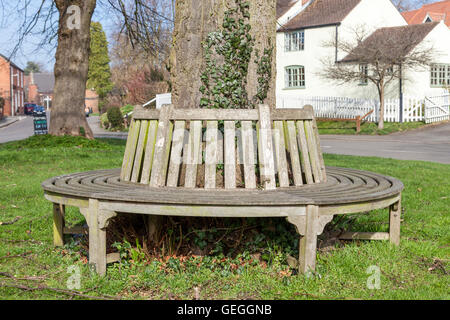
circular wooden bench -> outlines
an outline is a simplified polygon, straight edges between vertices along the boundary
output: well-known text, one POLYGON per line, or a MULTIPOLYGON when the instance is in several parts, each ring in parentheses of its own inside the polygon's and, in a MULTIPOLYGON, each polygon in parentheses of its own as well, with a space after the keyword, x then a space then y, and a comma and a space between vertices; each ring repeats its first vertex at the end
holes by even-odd
POLYGON ((296 226, 297 232, 301 235, 299 264, 301 273, 315 269, 316 248, 317 238, 334 215, 356 213, 386 208, 390 210, 390 233, 368 233, 348 232, 342 236, 348 239, 388 240, 399 245, 402 183, 397 179, 370 172, 324 166, 317 129, 311 106, 298 110, 269 110, 267 106, 260 106, 258 110, 177 110, 165 105, 162 110, 141 110, 136 112, 131 126, 122 168, 72 174, 49 179, 42 184, 47 199, 54 203, 54 236, 55 246, 63 244, 65 207, 76 206, 85 217, 89 227, 89 259, 100 274, 106 273, 106 263, 112 260, 106 254, 106 228, 110 220, 119 213, 204 217, 283 217, 296 226), (222 129, 218 119, 224 120, 222 129))

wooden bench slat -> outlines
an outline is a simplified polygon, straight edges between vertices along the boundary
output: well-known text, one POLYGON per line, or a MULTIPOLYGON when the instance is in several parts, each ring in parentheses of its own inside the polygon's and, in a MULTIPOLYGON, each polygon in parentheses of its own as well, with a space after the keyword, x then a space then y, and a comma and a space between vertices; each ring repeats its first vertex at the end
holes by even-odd
POLYGON ((190 121, 190 130, 188 146, 187 152, 188 154, 186 166, 185 187, 190 188, 195 188, 197 179, 197 165, 201 164, 201 160, 202 135, 202 121, 190 121))
MULTIPOLYGON (((241 110, 235 109, 174 109, 169 119, 176 121, 181 120, 190 121, 194 120, 211 121, 219 120, 238 121, 255 121, 259 120, 259 114, 258 110, 253 109, 243 109, 241 110)), ((311 120, 313 117, 313 111, 306 109, 276 109, 271 111, 272 120, 311 120)), ((136 120, 157 120, 160 116, 160 110, 153 110, 155 109, 145 110, 141 109, 133 114, 133 118, 136 120)))
POLYGON ((299 155, 299 151, 298 147, 296 129, 294 121, 286 121, 286 128, 287 134, 286 134, 288 141, 288 148, 290 156, 291 162, 291 166, 294 183, 295 186, 301 186, 304 184, 302 174, 299 155))
POLYGON ((124 181, 130 181, 131 177, 131 173, 134 162, 139 134, 140 131, 141 121, 135 121, 130 133, 129 132, 129 137, 127 143, 126 151, 123 164, 125 165, 122 171, 121 178, 124 181), (129 146, 128 144, 129 141, 129 146))
POLYGON ((176 121, 174 127, 172 147, 169 166, 169 170, 167 180, 167 186, 172 187, 177 187, 178 185, 180 171, 180 167, 182 162, 182 158, 181 155, 182 153, 185 134, 185 129, 186 121, 176 121))
POLYGON ((144 149, 147 138, 147 134, 149 122, 148 120, 142 120, 141 125, 137 146, 136 152, 131 178, 131 182, 138 182, 141 173, 141 169, 142 161, 144 153, 144 149))
POLYGON ((252 122, 250 121, 241 121, 241 130, 242 150, 243 158, 244 174, 244 178, 245 188, 250 189, 256 189, 255 159, 255 155, 254 140, 252 122))
POLYGON ((278 179, 280 187, 289 187, 288 164, 287 166, 286 148, 284 130, 284 126, 283 121, 274 121, 274 129, 275 150, 276 160, 278 175, 278 179))
POLYGON ((149 121, 149 126, 147 136, 147 140, 145 149, 144 160, 141 176, 141 184, 149 184, 150 179, 150 175, 154 157, 156 138, 158 126, 158 121, 156 120, 149 121))
MULTIPOLYGON (((327 180, 326 170, 322 151, 318 128, 317 123, 315 118, 313 116, 312 122, 312 126, 316 144, 317 146, 318 156, 319 160, 320 170, 319 172, 321 177, 321 182, 326 182, 327 180)), ((313 113, 313 107, 309 105, 308 105, 304 107, 304 110, 308 110, 313 113)))
POLYGON ((154 157, 151 173, 150 184, 151 187, 161 187, 165 185, 166 175, 167 171, 168 157, 170 149, 171 142, 171 136, 173 125, 169 119, 172 109, 172 105, 167 105, 162 107, 160 114, 160 120, 159 120, 155 146, 154 157))
POLYGON ((321 181, 319 160, 317 150, 317 146, 315 143, 314 135, 311 121, 305 121, 305 128, 306 138, 308 146, 309 151, 312 170, 313 175, 315 184, 316 183, 320 183, 321 181))
POLYGON ((232 189, 236 188, 236 150, 235 148, 236 144, 235 137, 236 139, 235 130, 235 121, 225 121, 224 124, 224 171, 225 189, 232 189))
POLYGON ((298 140, 299 146, 301 152, 302 160, 302 164, 303 172, 305 173, 306 181, 307 184, 313 184, 314 182, 312 174, 311 165, 309 155, 308 145, 306 141, 306 135, 305 130, 304 121, 297 121, 298 140))
POLYGON ((272 124, 270 116, 270 109, 268 105, 259 105, 259 112, 260 118, 258 123, 259 131, 259 138, 258 136, 259 143, 258 145, 260 149, 258 153, 260 156, 260 167, 261 183, 265 189, 275 189, 276 187, 275 173, 273 140, 272 137, 272 124))
POLYGON ((206 136, 205 167, 205 189, 212 189, 216 188, 216 171, 218 160, 218 121, 208 121, 207 124, 206 136))

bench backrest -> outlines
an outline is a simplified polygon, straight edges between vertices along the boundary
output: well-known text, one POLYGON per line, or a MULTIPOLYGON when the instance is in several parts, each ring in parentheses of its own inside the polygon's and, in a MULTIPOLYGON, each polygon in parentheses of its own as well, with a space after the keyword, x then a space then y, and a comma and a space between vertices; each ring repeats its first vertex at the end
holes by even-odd
POLYGON ((221 109, 176 109, 171 105, 164 105, 161 110, 145 110, 141 107, 135 110, 130 127, 121 173, 121 180, 129 182, 147 184, 151 187, 179 187, 213 189, 258 188, 271 189, 326 182, 326 174, 317 127, 312 107, 307 105, 302 109, 282 109, 272 110, 266 105, 261 105, 256 109, 225 110, 221 109))

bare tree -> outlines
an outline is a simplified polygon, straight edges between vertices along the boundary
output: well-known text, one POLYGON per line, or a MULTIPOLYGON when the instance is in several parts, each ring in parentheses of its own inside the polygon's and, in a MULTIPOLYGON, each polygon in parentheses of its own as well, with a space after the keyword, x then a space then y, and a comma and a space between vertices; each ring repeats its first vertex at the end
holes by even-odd
MULTIPOLYGON (((55 81, 54 98, 50 123, 50 134, 57 135, 82 135, 93 139, 93 135, 84 115, 85 92, 88 72, 90 48, 90 24, 95 9, 99 3, 113 9, 120 15, 123 25, 122 31, 127 33, 133 40, 133 44, 142 46, 152 53, 158 52, 159 48, 154 42, 151 36, 156 30, 147 27, 149 22, 159 19, 164 22, 172 20, 160 14, 151 3, 157 3, 165 1, 139 0, 130 1, 120 0, 42 0, 38 1, 20 0, 15 5, 15 10, 23 15, 24 19, 18 31, 21 35, 15 50, 16 52, 28 35, 39 34, 42 40, 41 45, 54 43, 57 38, 54 73, 55 81)), ((0 5, 11 4, 5 0, 0 0, 0 5)))
POLYGON ((323 69, 318 73, 322 78, 331 80, 340 85, 351 83, 373 83, 378 91, 380 106, 379 120, 378 125, 379 129, 384 129, 384 115, 385 111, 384 104, 386 90, 390 84, 399 79, 406 80, 406 74, 408 70, 422 70, 429 65, 436 54, 432 46, 425 43, 423 38, 436 26, 436 23, 377 29, 374 33, 367 37, 362 28, 355 28, 355 37, 347 41, 340 39, 337 44, 334 40, 325 44, 325 47, 337 48, 340 52, 347 55, 341 60, 323 59, 323 69))

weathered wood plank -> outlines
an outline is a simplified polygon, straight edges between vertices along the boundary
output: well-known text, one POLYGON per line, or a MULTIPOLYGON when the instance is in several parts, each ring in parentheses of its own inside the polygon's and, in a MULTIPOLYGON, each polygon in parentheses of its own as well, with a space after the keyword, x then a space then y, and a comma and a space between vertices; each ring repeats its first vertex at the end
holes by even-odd
POLYGON ((307 184, 313 184, 314 182, 312 175, 311 164, 309 154, 308 145, 306 141, 306 136, 305 132, 304 121, 297 121, 298 140, 299 146, 301 153, 302 158, 303 170, 305 174, 307 184))
POLYGON ((185 178, 185 187, 190 188, 195 188, 197 179, 197 167, 199 163, 200 165, 202 160, 200 156, 201 155, 202 141, 202 121, 191 121, 190 124, 189 140, 188 144, 187 153, 186 173, 185 178))
POLYGON ((346 232, 339 236, 339 239, 346 240, 389 240, 389 233, 383 232, 346 232))
MULTIPOLYGON (((214 109, 174 109, 172 114, 169 120, 182 120, 189 121, 193 120, 212 121, 217 120, 240 121, 257 121, 259 118, 258 110, 248 110, 250 109, 240 110, 214 109)), ((276 109, 271 111, 271 118, 274 120, 310 120, 313 118, 313 114, 310 110, 300 109, 276 109)), ((142 119, 150 120, 159 119, 161 111, 152 109, 153 110, 142 110, 138 111, 133 114, 133 119, 138 120, 144 120, 142 119)))
POLYGON ((65 213, 65 207, 66 206, 55 203, 53 203, 53 234, 54 246, 64 246, 64 233, 65 213))
POLYGON ((389 238, 391 243, 395 245, 400 245, 401 220, 401 195, 400 198, 398 202, 391 205, 389 210, 390 212, 390 220, 389 227, 390 225, 389 234, 389 238))
POLYGON ((205 167, 205 189, 212 189, 216 188, 216 170, 218 161, 218 121, 207 121, 206 140, 206 144, 205 167))
POLYGON ((141 169, 142 161, 144 153, 144 148, 146 143, 149 123, 148 120, 144 120, 141 122, 141 126, 138 140, 136 149, 136 153, 133 167, 132 171, 131 180, 133 182, 138 182, 141 173, 141 169))
POLYGON ((258 153, 260 156, 260 163, 261 183, 265 189, 276 189, 274 154, 272 131, 272 122, 270 116, 270 109, 268 105, 259 105, 259 114, 260 118, 258 123, 259 131, 259 137, 258 137, 260 149, 258 153))
POLYGON ((317 239, 317 232, 318 212, 319 210, 317 206, 308 205, 306 209, 306 226, 305 235, 301 238, 299 252, 300 250, 299 261, 299 272, 304 273, 315 270, 316 259, 317 239))
POLYGON ((225 121, 224 124, 224 171, 225 189, 232 189, 236 188, 236 151, 235 147, 236 143, 235 138, 236 137, 235 132, 235 121, 225 121))
MULTIPOLYGON (((326 170, 322 151, 321 146, 319 133, 317 123, 315 117, 312 117, 312 127, 315 139, 314 139, 316 143, 318 152, 319 164, 320 168, 321 182, 326 182, 327 180, 326 170)), ((308 111, 312 114, 314 114, 313 107, 309 105, 308 105, 303 108, 308 111)))
POLYGON ((140 131, 141 121, 133 121, 132 126, 129 133, 122 169, 121 176, 122 181, 130 181, 132 168, 134 161, 136 150, 137 143, 140 131))
POLYGON ((250 189, 256 189, 255 159, 254 140, 252 122, 250 121, 241 121, 241 132, 242 148, 243 158, 244 174, 244 178, 245 188, 250 189))
POLYGON ((156 138, 158 126, 158 121, 156 120, 149 121, 149 126, 147 135, 147 139, 145 148, 144 161, 141 176, 140 183, 145 184, 149 184, 150 180, 150 175, 152 167, 154 157, 156 138))
POLYGON ((275 144, 274 146, 275 150, 276 160, 278 175, 278 179, 280 187, 289 187, 288 165, 287 164, 286 149, 284 129, 284 125, 282 121, 274 121, 274 136, 275 144))
POLYGON ((174 127, 173 139, 172 148, 170 159, 169 170, 167 180, 167 186, 172 187, 177 187, 179 179, 180 171, 180 167, 182 162, 182 158, 181 156, 183 148, 185 133, 186 133, 185 129, 185 125, 186 125, 185 121, 176 121, 174 127))
POLYGON ((305 129, 306 139, 310 156, 311 164, 312 171, 315 184, 316 183, 320 183, 322 179, 321 180, 320 168, 318 152, 316 144, 312 127, 312 122, 310 121, 306 121, 304 122, 305 126, 305 129))
POLYGON ((294 121, 286 121, 286 129, 287 133, 286 135, 288 142, 288 149, 290 154, 292 174, 293 176, 295 186, 303 186, 303 180, 300 162, 299 150, 298 147, 296 130, 294 121))
POLYGON ((154 157, 151 173, 150 184, 151 187, 161 187, 165 185, 167 169, 168 156, 170 149, 170 144, 172 128, 173 126, 169 119, 173 106, 171 105, 167 105, 162 107, 160 114, 160 119, 158 125, 158 129, 155 146, 154 157))

